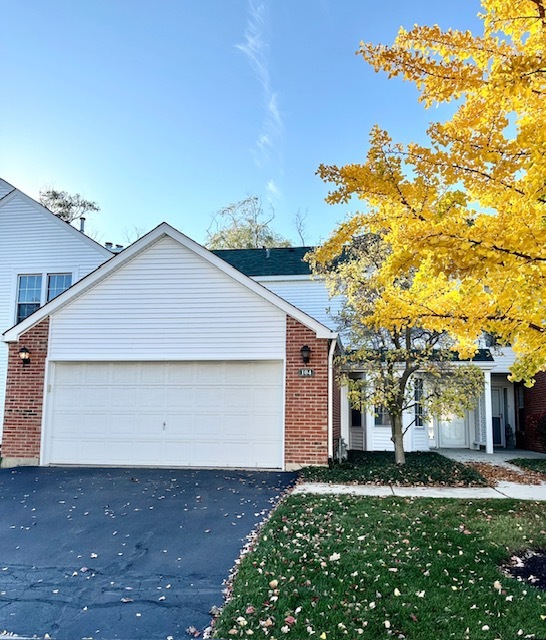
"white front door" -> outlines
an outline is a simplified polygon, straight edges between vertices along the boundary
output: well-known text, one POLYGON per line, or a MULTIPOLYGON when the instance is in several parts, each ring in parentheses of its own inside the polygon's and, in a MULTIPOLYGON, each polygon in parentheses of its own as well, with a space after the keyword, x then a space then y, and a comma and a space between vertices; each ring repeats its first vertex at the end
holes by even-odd
POLYGON ((491 391, 492 411, 493 446, 505 446, 505 440, 504 435, 505 428, 504 405, 504 389, 492 387, 491 391))
POLYGON ((438 424, 439 446, 449 448, 464 448, 468 446, 467 430, 467 426, 465 417, 455 416, 450 416, 448 419, 438 420, 438 424))

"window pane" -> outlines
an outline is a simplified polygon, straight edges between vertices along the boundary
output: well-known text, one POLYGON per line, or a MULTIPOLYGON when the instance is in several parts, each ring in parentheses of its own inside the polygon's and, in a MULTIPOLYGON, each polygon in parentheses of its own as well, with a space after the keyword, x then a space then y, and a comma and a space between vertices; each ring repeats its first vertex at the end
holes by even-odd
POLYGON ((375 417, 374 424, 377 426, 390 426, 391 422, 389 413, 386 411, 385 407, 381 406, 375 406, 375 417))
POLYGON ((21 321, 30 315, 35 311, 40 308, 40 303, 33 303, 31 304, 25 303, 23 304, 18 304, 17 309, 17 316, 16 321, 17 323, 21 321))
POLYGON ((35 275, 21 275, 18 279, 16 322, 23 320, 40 307, 41 300, 42 276, 34 274, 35 275))
POLYGON ((51 300, 67 289, 71 286, 71 274, 49 274, 48 279, 47 301, 51 300))
POLYGON ((41 291, 42 279, 41 275, 19 275, 17 302, 22 303, 40 303, 41 299, 41 291))

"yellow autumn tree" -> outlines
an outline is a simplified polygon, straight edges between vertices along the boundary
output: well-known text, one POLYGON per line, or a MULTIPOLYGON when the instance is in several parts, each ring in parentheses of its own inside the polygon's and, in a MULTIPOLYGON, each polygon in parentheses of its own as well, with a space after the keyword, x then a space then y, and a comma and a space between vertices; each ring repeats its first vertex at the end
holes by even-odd
POLYGON ((317 262, 330 263, 356 235, 379 232, 392 251, 378 274, 383 293, 368 321, 371 325, 397 329, 414 325, 436 331, 447 331, 455 340, 455 347, 464 358, 472 355, 482 330, 496 335, 499 342, 512 345, 518 357, 513 369, 515 379, 531 380, 535 373, 546 368, 546 0, 482 0, 483 35, 431 27, 416 27, 410 31, 401 30, 392 46, 362 44, 358 53, 377 70, 415 83, 424 107, 455 101, 456 111, 449 121, 429 125, 427 144, 399 145, 377 126, 370 133, 370 147, 365 162, 340 167, 321 165, 317 173, 334 187, 326 199, 331 203, 346 203, 356 197, 365 203, 361 211, 342 224, 316 253, 317 262), (396 284, 401 274, 412 273, 411 285, 402 291, 396 284))

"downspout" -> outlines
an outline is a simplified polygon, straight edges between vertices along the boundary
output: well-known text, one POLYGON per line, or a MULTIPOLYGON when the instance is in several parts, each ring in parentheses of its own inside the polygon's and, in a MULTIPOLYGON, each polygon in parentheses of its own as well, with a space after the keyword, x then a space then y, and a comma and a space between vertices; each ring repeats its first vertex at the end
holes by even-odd
POLYGON ((333 388, 334 376, 333 363, 334 353, 337 342, 334 338, 330 344, 328 358, 328 460, 332 462, 334 449, 333 444, 333 388))

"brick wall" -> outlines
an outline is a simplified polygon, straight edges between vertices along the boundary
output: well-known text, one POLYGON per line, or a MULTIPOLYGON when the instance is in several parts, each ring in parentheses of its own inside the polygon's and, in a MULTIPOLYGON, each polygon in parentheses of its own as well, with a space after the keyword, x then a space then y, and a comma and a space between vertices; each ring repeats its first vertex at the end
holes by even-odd
POLYGON ((43 402, 45 368, 48 346, 49 318, 47 318, 21 336, 19 343, 9 343, 9 349, 2 447, 2 456, 4 460, 14 459, 34 460, 37 464, 39 459, 43 402), (19 349, 24 346, 30 351, 30 364, 23 367, 19 354, 19 349))
POLYGON ((328 464, 328 358, 329 340, 316 338, 315 333, 287 315, 286 374, 285 428, 285 463, 289 465, 328 464), (300 348, 307 344, 311 350, 310 362, 307 366, 302 362, 300 348), (299 370, 307 367, 313 369, 314 373, 313 377, 299 377, 299 370))
POLYGON ((538 423, 542 417, 546 416, 546 373, 538 373, 536 376, 536 381, 533 387, 524 389, 525 423, 525 436, 524 445, 526 449, 546 453, 546 449, 539 433, 539 427, 538 423))

